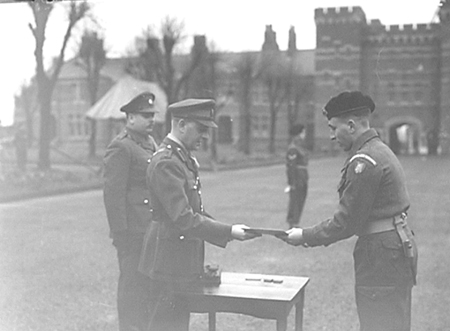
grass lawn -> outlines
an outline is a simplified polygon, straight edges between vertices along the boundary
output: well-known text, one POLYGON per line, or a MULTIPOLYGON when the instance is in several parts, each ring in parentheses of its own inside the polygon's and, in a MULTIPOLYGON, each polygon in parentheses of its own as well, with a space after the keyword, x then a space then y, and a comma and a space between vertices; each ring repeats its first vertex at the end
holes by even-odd
MULTIPOLYGON (((56 331, 95 330, 118 331, 115 301, 118 271, 115 251, 109 238, 101 191, 97 190, 73 194, 0 204, 0 331, 29 330, 56 331)), ((352 250, 356 237, 330 246, 307 249, 289 246, 273 237, 265 237, 246 242, 231 242, 225 250, 207 245, 207 263, 218 263, 224 271, 246 272, 306 276, 312 278, 306 289, 304 320, 304 330, 357 331, 358 326, 353 293, 353 271, 352 250)), ((450 183, 449 179, 450 159, 405 157, 401 159, 407 176, 412 205, 408 220, 416 233, 420 252, 418 284, 413 291, 413 331, 449 330, 450 322, 450 266, 447 254, 450 250, 450 183)), ((244 223, 251 226, 278 228, 285 228, 287 197, 283 192, 286 182, 283 165, 259 168, 202 174, 204 203, 208 212, 220 220, 231 223, 244 223)), ((332 215, 337 202, 336 191, 343 159, 338 157, 310 161, 310 188, 301 225, 309 226, 332 215)), ((232 314, 217 314, 217 329, 221 331, 261 330, 275 330, 275 322, 232 314)), ((191 330, 207 331, 207 317, 203 314, 194 314, 191 320, 191 330)), ((288 320, 289 330, 293 330, 294 317, 292 312, 288 320)))

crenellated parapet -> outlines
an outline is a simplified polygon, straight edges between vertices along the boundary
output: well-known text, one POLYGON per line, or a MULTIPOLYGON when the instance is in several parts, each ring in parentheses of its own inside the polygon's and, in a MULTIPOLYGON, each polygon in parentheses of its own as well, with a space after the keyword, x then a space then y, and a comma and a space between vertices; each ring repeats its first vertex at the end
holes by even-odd
POLYGON ((364 12, 361 7, 355 6, 357 7, 347 7, 325 8, 319 8, 315 9, 315 20, 316 24, 326 24, 349 23, 366 23, 366 17, 364 12))
POLYGON ((366 41, 371 44, 381 44, 386 45, 393 44, 397 45, 398 44, 414 46, 434 43, 439 37, 441 26, 435 23, 429 24, 420 24, 392 25, 386 26, 381 24, 379 20, 371 20, 367 26, 366 37, 366 41))

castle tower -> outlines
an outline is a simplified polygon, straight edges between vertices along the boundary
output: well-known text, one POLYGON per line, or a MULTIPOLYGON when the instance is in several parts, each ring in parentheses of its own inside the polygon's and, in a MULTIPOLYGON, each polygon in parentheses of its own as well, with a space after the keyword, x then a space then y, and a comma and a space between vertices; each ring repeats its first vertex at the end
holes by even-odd
POLYGON ((441 44, 441 57, 440 64, 441 62, 440 93, 440 132, 441 130, 440 139, 443 154, 450 154, 450 0, 442 0, 440 6, 439 13, 438 11, 441 28, 440 40, 441 44))
MULTIPOLYGON (((319 8, 315 10, 316 36, 316 57, 315 61, 316 79, 316 102, 315 109, 316 137, 320 140, 324 139, 329 140, 329 133, 327 124, 319 110, 325 105, 329 98, 344 90, 352 90, 361 89, 362 85, 361 76, 361 67, 362 51, 364 36, 364 32, 367 25, 365 13, 360 7, 342 7, 338 8, 319 8)), ((330 144, 330 148, 335 145, 330 144)))

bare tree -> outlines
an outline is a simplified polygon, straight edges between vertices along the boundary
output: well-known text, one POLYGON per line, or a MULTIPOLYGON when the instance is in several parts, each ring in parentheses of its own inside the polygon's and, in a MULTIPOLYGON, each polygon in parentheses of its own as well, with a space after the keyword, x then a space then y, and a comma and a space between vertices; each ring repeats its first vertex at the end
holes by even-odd
POLYGON ((256 80, 259 76, 259 73, 256 56, 251 53, 242 53, 242 54, 236 66, 237 77, 238 81, 239 118, 240 116, 239 127, 239 134, 238 149, 248 155, 251 153, 251 119, 252 95, 253 88, 256 80))
MULTIPOLYGON (((104 46, 104 40, 98 37, 96 32, 86 30, 83 35, 79 51, 79 58, 81 61, 77 63, 83 67, 87 74, 87 86, 91 107, 97 101, 97 97, 99 85, 100 71, 106 61, 106 52, 104 46)), ((89 141, 89 157, 94 158, 96 154, 96 143, 97 129, 96 120, 93 118, 89 118, 91 130, 89 141)))
MULTIPOLYGON (((186 69, 183 73, 177 73, 174 64, 174 51, 177 45, 181 43, 183 39, 184 24, 176 19, 170 17, 166 17, 161 24, 160 32, 162 37, 162 44, 158 38, 153 35, 151 29, 147 29, 146 33, 146 45, 145 49, 140 51, 139 58, 137 63, 132 63, 128 69, 130 73, 144 80, 155 81, 161 86, 165 93, 169 104, 178 100, 182 88, 186 83, 194 70, 202 60, 202 56, 194 56, 201 54, 194 52, 186 69)), ((166 131, 170 131, 170 124, 171 118, 169 112, 166 112, 166 131)))
POLYGON ((72 30, 79 20, 85 17, 90 8, 88 2, 71 2, 69 6, 67 26, 60 51, 58 56, 54 62, 51 69, 48 73, 44 67, 44 62, 43 49, 45 41, 45 31, 50 14, 54 8, 54 4, 43 0, 39 1, 28 2, 34 17, 34 27, 30 22, 29 27, 35 40, 36 76, 37 81, 40 118, 40 131, 38 168, 45 171, 51 167, 50 160, 50 144, 52 132, 52 125, 51 102, 55 85, 64 62, 64 56, 67 44, 72 34, 72 30))
POLYGON ((269 140, 268 149, 269 153, 274 154, 275 152, 275 148, 276 128, 278 113, 282 105, 285 101, 286 93, 286 83, 288 79, 288 71, 283 62, 280 52, 278 50, 264 51, 263 49, 262 56, 263 60, 262 64, 262 79, 266 89, 269 102, 270 122, 269 140))
POLYGON ((29 148, 34 140, 34 128, 33 124, 37 110, 36 104, 37 96, 36 86, 32 81, 29 85, 23 84, 19 94, 15 96, 15 102, 16 108, 19 108, 23 110, 27 135, 27 145, 29 148))
MULTIPOLYGON (((209 54, 207 64, 208 62, 210 80, 209 85, 211 89, 212 96, 216 101, 215 114, 216 118, 221 111, 229 102, 230 96, 229 89, 227 89, 227 86, 221 86, 220 82, 224 82, 223 73, 219 71, 219 63, 221 60, 221 55, 217 50, 215 44, 211 43, 210 48, 211 50, 209 54)), ((217 142, 218 134, 217 130, 213 130, 212 133, 210 148, 211 154, 211 158, 213 162, 217 162, 218 156, 217 142)))

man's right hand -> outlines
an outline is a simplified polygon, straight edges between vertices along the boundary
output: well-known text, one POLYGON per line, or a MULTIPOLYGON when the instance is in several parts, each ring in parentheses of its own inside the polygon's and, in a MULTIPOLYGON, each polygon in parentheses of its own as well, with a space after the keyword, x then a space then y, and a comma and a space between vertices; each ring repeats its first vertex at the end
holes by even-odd
POLYGON ((258 234, 245 231, 244 229, 249 229, 249 227, 243 224, 234 224, 236 225, 232 225, 232 229, 231 232, 232 238, 238 240, 243 241, 255 238, 261 236, 261 234, 258 234))

